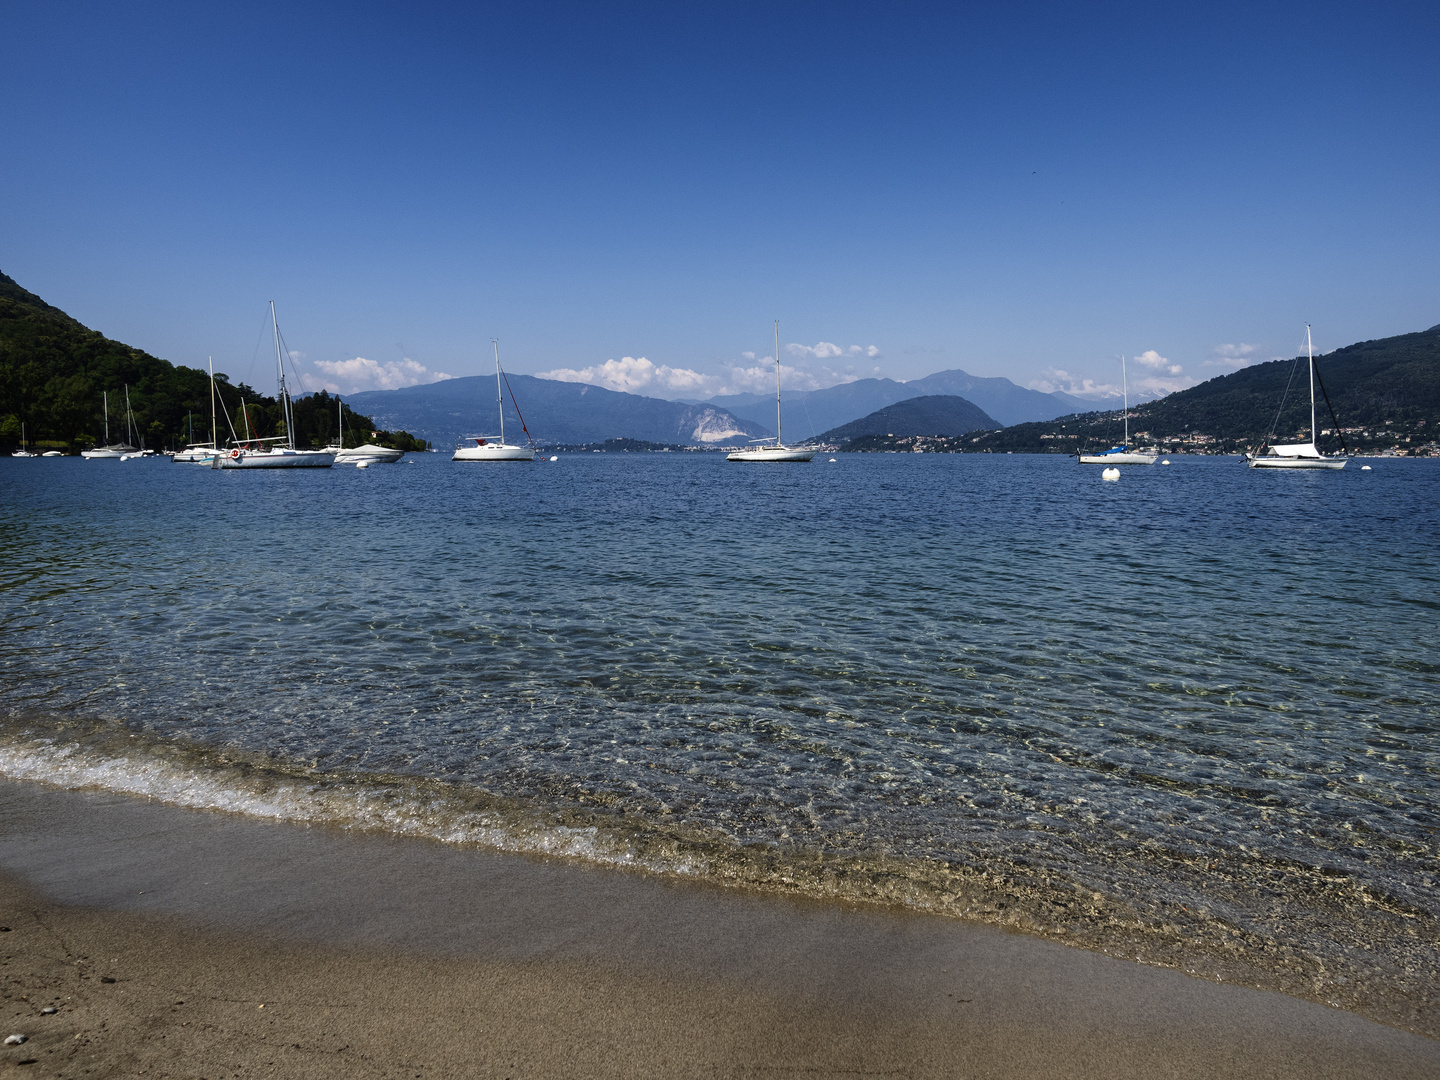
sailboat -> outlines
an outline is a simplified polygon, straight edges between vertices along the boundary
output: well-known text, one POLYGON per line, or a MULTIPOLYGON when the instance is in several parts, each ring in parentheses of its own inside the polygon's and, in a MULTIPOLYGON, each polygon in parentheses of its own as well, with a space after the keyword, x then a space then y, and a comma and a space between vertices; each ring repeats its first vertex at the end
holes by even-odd
POLYGON ((757 446, 752 449, 732 451, 726 455, 726 461, 753 462, 810 462, 818 451, 800 448, 786 447, 783 443, 781 427, 781 409, 780 380, 781 372, 778 323, 778 319, 774 322, 776 373, 777 433, 774 446, 757 446))
POLYGON ((1154 464, 1159 456, 1157 451, 1139 449, 1133 450, 1129 447, 1128 424, 1128 376, 1126 371, 1125 358, 1122 353, 1122 385, 1124 425, 1124 440, 1122 444, 1109 450, 1091 454, 1077 454, 1078 463, 1111 465, 1120 464, 1154 464))
MULTIPOLYGON (((294 411, 286 380, 281 342, 273 299, 271 305, 279 384, 279 399, 284 415, 286 436, 261 439, 249 438, 248 429, 246 442, 214 458, 211 466, 228 469, 331 467, 334 462, 334 453, 321 450, 297 449, 294 443, 294 411), (267 447, 263 447, 263 443, 272 443, 267 447)), ((245 415, 248 424, 248 410, 245 415)))
POLYGON ((30 452, 26 449, 25 426, 22 421, 21 448, 13 453, 11 457, 32 458, 38 456, 34 453, 30 452))
POLYGON ((129 452, 121 454, 119 459, 121 462, 140 459, 157 459, 159 455, 152 449, 144 448, 142 439, 138 433, 138 425, 135 423, 129 397, 127 384, 124 388, 126 407, 126 416, 127 438, 141 443, 141 448, 137 449, 132 448, 129 452))
MULTIPOLYGON (((1317 436, 1315 389, 1318 379, 1310 326, 1306 323, 1307 351, 1310 390, 1311 438, 1309 442, 1292 444, 1269 444, 1265 453, 1246 454, 1248 467, 1255 468, 1343 469, 1349 461, 1347 457, 1339 455, 1326 456, 1320 452, 1316 444, 1317 436)), ((1332 420, 1338 434, 1339 425, 1331 407, 1332 420)), ((1276 419, 1277 424, 1281 413, 1277 410, 1276 419)), ((1284 399, 1282 395, 1281 407, 1283 411, 1284 399)), ((1322 395, 1325 390, 1321 382, 1322 395)), ((1326 399, 1329 408, 1328 393, 1326 399)))
POLYGON ((336 443, 324 448, 327 452, 335 452, 335 464, 361 464, 397 463, 403 456, 404 451, 370 443, 348 448, 344 446, 343 406, 337 393, 336 399, 337 409, 337 434, 336 443))
POLYGON ((207 443, 197 443, 193 441, 193 427, 191 433, 192 442, 188 444, 184 450, 173 453, 170 460, 174 463, 210 464, 219 453, 216 422, 216 392, 213 368, 213 356, 209 360, 209 371, 212 412, 211 440, 207 443))
MULTIPOLYGON (((533 462, 535 455, 534 446, 525 447, 506 443, 504 433, 504 412, 501 386, 502 374, 498 350, 498 339, 491 339, 495 352, 497 391, 497 404, 499 412, 499 436, 497 441, 490 435, 465 435, 461 441, 474 440, 474 446, 458 446, 452 455, 452 461, 514 461, 533 462)), ((516 404, 517 415, 521 415, 516 404)), ((521 421, 524 430, 523 415, 521 421)))
MULTIPOLYGON (((108 411, 108 392, 102 391, 102 403, 105 431, 106 445, 81 452, 82 458, 91 459, 118 459, 139 452, 138 448, 128 443, 109 444, 108 411)), ((127 421, 129 416, 128 403, 128 386, 127 389, 127 421)))

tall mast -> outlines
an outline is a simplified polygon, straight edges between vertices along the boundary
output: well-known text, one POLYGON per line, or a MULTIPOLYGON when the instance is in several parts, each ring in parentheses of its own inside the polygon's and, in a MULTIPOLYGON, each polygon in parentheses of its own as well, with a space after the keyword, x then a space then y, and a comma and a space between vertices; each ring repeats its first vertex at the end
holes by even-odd
POLYGON ((778 318, 774 323, 776 367, 777 371, 777 448, 783 445, 781 433, 781 410, 780 387, 780 353, 778 327, 778 318))
POLYGON ((501 376, 500 361, 498 353, 498 339, 492 339, 495 354, 497 386, 497 407, 499 412, 500 430, 500 438, 501 446, 505 445, 503 417, 503 399, 501 391, 501 376))
POLYGON ((211 448, 218 452, 218 430, 216 412, 216 394, 213 370, 213 355, 208 359, 210 379, 210 389, 212 409, 212 435, 211 448))
POLYGON ((1311 414, 1312 446, 1318 447, 1318 434, 1316 425, 1315 386, 1315 370, 1313 356, 1313 349, 1310 324, 1307 323, 1307 352, 1309 369, 1310 385, 1311 414))
POLYGON ((270 303, 272 314, 272 322, 277 360, 277 367, 279 378, 279 391, 282 407, 282 413, 287 429, 287 444, 289 449, 295 450, 293 416, 291 410, 288 391, 286 386, 280 339, 273 299, 270 303))
POLYGON ((102 391, 102 404, 104 412, 105 438, 105 443, 108 448, 109 444, 108 419, 108 391, 102 391))
POLYGON ((343 450, 343 406, 338 393, 336 397, 337 403, 337 446, 343 450))
POLYGON ((1128 377, 1126 373, 1126 369, 1125 356, 1122 354, 1121 358, 1122 362, 1122 390, 1124 406, 1124 446, 1128 451, 1128 377))
MULTIPOLYGON (((128 384, 124 385, 124 393, 126 405, 126 415, 127 441, 135 439, 135 435, 133 430, 132 415, 130 403, 128 395, 128 384)), ((135 445, 131 441, 129 445, 135 445)))

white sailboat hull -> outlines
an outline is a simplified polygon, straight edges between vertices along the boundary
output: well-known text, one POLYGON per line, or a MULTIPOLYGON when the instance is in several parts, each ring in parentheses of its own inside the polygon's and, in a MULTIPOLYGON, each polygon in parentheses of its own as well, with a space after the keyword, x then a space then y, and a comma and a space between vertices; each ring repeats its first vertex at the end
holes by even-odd
POLYGON ((216 464, 223 469, 304 468, 328 468, 334 464, 334 455, 323 451, 313 450, 291 450, 287 448, 275 448, 261 451, 235 450, 218 458, 216 464))
POLYGON ((371 464, 396 463, 403 457, 404 451, 371 444, 366 444, 361 446, 335 450, 335 464, 357 464, 363 461, 371 464))
POLYGON ((818 451, 780 446, 772 446, 731 452, 726 455, 726 461, 749 462, 810 462, 818 451))
POLYGON ((1158 452, 1153 453, 1138 451, 1124 451, 1120 452, 1093 454, 1083 454, 1078 456, 1079 464, 1100 464, 1104 465, 1127 464, 1142 464, 1151 465, 1155 464, 1159 456, 1158 452))
POLYGON ((451 461, 480 462, 533 462, 535 454, 532 448, 500 443, 486 443, 485 445, 457 448, 452 455, 451 461))
POLYGON ((1348 462, 1347 458, 1327 457, 1289 457, 1274 455, 1249 455, 1246 460, 1249 468, 1316 469, 1338 470, 1344 468, 1348 462))
POLYGON ((85 459, 98 460, 118 460, 123 457, 139 452, 137 448, 126 446, 117 446, 115 447, 103 447, 82 451, 80 456, 85 459))
POLYGON ((188 463, 209 464, 213 458, 217 455, 217 451, 211 449, 191 450, 178 451, 171 455, 172 463, 188 463))

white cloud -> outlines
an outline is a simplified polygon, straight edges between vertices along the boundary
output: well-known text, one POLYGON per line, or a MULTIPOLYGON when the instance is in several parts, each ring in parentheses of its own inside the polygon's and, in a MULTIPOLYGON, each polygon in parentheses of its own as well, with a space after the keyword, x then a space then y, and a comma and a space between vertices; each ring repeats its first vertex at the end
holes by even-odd
POLYGON ((1028 388, 1044 393, 1063 392, 1071 395, 1099 399, 1122 396, 1122 387, 1118 384, 1098 383, 1089 378, 1074 374, 1062 369, 1052 367, 1044 370, 1041 378, 1032 380, 1027 384, 1028 388))
POLYGON ((1203 361, 1202 366, 1211 367, 1225 367, 1237 370, 1256 362, 1258 358, 1252 357, 1259 346, 1251 344, 1241 343, 1237 344, 1222 344, 1214 347, 1215 359, 1203 361))
MULTIPOLYGON (((1167 359, 1154 350, 1148 350, 1132 359, 1140 368, 1131 368, 1128 385, 1129 397, 1132 403, 1155 399, 1198 384, 1198 380, 1184 374, 1183 366, 1167 359)), ((1045 369, 1041 378, 1029 381, 1028 387, 1045 393, 1060 392, 1101 402, 1123 398, 1124 388, 1120 382, 1100 382, 1088 377, 1054 367, 1045 369)))
MULTIPOLYGON (((793 356, 820 359, 866 356, 872 358, 880 356, 880 350, 874 345, 864 347, 855 345, 843 348, 833 343, 822 341, 812 346, 795 343, 786 344, 786 352, 793 356)), ((754 354, 744 354, 749 358, 754 354)))
MULTIPOLYGON (((627 356, 578 369, 561 368, 535 373, 540 378, 602 386, 613 390, 655 396, 704 400, 711 397, 751 392, 760 393, 772 391, 775 383, 774 357, 745 350, 738 361, 724 364, 723 374, 707 374, 693 369, 658 365, 644 357, 627 356)), ((854 346, 844 349, 821 341, 817 346, 789 345, 786 352, 801 359, 795 364, 781 364, 781 383, 786 390, 812 390, 853 381, 861 377, 852 370, 838 370, 826 364, 811 368, 804 361, 818 359, 880 356, 879 348, 854 346)))
MULTIPOLYGON (((726 380, 726 388, 718 392, 724 394, 751 393, 770 393, 774 390, 776 375, 773 357, 757 357, 754 366, 730 366, 726 380)), ((837 373, 827 369, 822 373, 817 373, 782 363, 780 367, 782 385, 786 390, 808 391, 855 380, 856 376, 848 373, 837 373)))
POLYGON ((337 361, 316 360, 314 364, 327 378, 321 378, 321 388, 334 393, 354 393, 367 390, 388 390, 450 379, 454 376, 441 372, 432 372, 423 365, 408 358, 382 364, 364 357, 357 357, 349 360, 337 361))
POLYGON ((1182 365, 1174 364, 1154 350, 1149 350, 1133 358, 1134 362, 1153 370, 1164 371, 1170 375, 1180 375, 1183 370, 1182 365))
POLYGON ((721 392, 722 379, 689 369, 655 364, 644 357, 626 357, 579 369, 562 368, 536 373, 538 378, 595 385, 618 391, 651 395, 668 393, 691 398, 705 398, 721 392))

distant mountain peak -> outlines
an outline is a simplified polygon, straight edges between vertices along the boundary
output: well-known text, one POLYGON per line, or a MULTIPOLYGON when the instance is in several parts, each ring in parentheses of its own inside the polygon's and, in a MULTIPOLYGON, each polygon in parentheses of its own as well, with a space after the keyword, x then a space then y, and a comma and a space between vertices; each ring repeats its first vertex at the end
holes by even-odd
POLYGON ((867 436, 957 436, 980 430, 994 430, 1003 426, 971 401, 956 395, 926 395, 907 399, 886 406, 866 416, 825 432, 819 439, 826 442, 847 442, 867 436))

